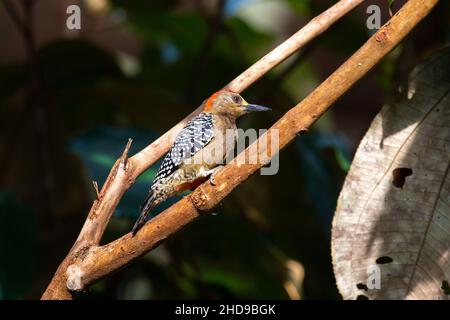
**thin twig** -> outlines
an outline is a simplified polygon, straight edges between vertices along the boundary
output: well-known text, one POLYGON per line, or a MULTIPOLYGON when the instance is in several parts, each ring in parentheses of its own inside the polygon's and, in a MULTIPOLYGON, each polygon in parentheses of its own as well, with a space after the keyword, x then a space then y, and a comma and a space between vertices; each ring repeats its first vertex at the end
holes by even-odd
POLYGON ((122 154, 120 161, 122 167, 125 168, 127 163, 129 151, 133 140, 130 138, 129 138, 126 146, 122 154))
POLYGON ((98 185, 97 181, 93 181, 92 184, 93 182, 94 191, 95 189, 97 199, 99 200, 101 199, 101 195, 100 194, 98 185))

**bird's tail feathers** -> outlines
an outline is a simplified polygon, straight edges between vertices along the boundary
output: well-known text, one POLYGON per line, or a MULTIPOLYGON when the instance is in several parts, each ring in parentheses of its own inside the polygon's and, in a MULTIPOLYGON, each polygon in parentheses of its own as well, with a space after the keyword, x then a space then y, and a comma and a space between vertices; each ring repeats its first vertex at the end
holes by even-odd
POLYGON ((155 198, 152 190, 151 189, 140 208, 140 215, 138 219, 133 227, 132 231, 132 235, 133 237, 146 222, 146 218, 149 212, 153 209, 156 204, 155 203, 155 198))

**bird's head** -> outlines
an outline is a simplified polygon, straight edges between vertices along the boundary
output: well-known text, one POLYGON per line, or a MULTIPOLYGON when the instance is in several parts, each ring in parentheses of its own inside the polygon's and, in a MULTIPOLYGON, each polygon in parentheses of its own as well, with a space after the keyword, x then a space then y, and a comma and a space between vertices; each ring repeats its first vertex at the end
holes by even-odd
POLYGON ((232 118, 237 118, 247 113, 255 111, 266 111, 271 110, 270 108, 254 104, 250 104, 243 99, 239 94, 231 91, 225 90, 220 90, 207 99, 204 105, 203 111, 221 115, 225 115, 232 118))

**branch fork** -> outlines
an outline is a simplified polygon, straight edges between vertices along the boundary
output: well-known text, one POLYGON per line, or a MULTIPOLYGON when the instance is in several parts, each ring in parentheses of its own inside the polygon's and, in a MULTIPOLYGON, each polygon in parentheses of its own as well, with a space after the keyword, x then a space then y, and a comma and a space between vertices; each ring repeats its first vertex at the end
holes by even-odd
MULTIPOLYGON (((42 299, 72 299, 71 290, 78 291, 129 263, 156 247, 167 238, 197 218, 203 212, 207 212, 216 206, 235 188, 261 167, 263 163, 241 165, 247 153, 261 151, 251 146, 238 155, 233 161, 222 169, 217 177, 217 186, 213 186, 207 181, 191 193, 146 223, 134 238, 128 234, 107 244, 99 246, 100 240, 111 216, 124 193, 136 178, 168 151, 173 139, 189 119, 201 110, 197 110, 153 143, 129 159, 128 154, 131 144, 130 138, 122 155, 114 166, 103 187, 98 200, 94 204, 75 244, 56 272, 42 299)), ((296 138, 299 133, 303 133, 341 96, 346 92, 401 41, 430 11, 437 4, 438 0, 409 0, 392 18, 389 23, 389 29, 383 28, 372 37, 352 56, 306 98, 290 110, 266 132, 268 139, 273 130, 279 130, 279 150, 296 138), (380 43, 377 39, 385 35, 387 40, 380 43)), ((231 82, 227 87, 235 92, 241 92, 267 72, 300 48, 306 43, 323 32, 337 20, 364 0, 342 0, 314 19, 303 28, 231 82)), ((259 154, 263 159, 270 159, 278 150, 269 149, 259 154)), ((259 143, 262 137, 254 143, 259 143)))

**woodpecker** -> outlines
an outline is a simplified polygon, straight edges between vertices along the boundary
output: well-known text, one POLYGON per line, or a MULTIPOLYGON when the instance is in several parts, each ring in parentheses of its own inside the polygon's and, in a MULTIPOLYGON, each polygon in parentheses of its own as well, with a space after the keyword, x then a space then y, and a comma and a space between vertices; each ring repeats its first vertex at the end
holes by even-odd
POLYGON ((237 136, 236 118, 253 111, 266 111, 272 109, 262 106, 248 103, 237 93, 227 90, 219 90, 202 103, 202 112, 189 121, 176 137, 171 149, 166 155, 153 181, 148 194, 140 208, 140 215, 132 230, 133 237, 145 223, 149 212, 157 205, 169 198, 186 190, 194 190, 197 186, 206 181, 209 176, 210 183, 214 185, 214 173, 219 169, 229 153, 233 151, 237 136))

